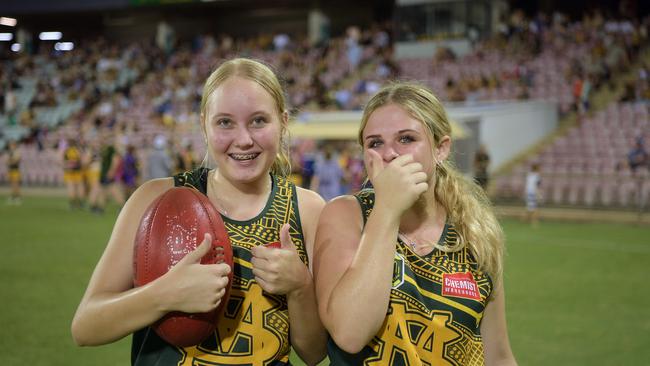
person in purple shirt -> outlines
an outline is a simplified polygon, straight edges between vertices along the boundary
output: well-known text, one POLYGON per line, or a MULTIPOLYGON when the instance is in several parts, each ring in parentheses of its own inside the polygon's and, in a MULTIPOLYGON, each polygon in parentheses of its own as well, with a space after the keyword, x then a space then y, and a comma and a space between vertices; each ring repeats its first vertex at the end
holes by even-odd
POLYGON ((122 175, 122 181, 124 185, 127 198, 134 192, 138 185, 139 169, 139 163, 137 158, 135 154, 135 150, 134 146, 130 145, 126 148, 126 153, 123 158, 122 175))
POLYGON ((314 177, 312 181, 311 189, 318 192, 326 201, 343 194, 342 187, 343 171, 336 156, 332 153, 332 149, 328 145, 325 149, 322 159, 317 160, 314 177))

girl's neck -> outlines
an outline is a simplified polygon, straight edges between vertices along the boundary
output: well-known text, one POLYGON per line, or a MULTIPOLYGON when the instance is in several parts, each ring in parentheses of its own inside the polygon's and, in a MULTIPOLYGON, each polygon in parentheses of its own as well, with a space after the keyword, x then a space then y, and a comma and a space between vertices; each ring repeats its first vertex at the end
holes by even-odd
POLYGON ((208 195, 217 209, 224 215, 232 219, 243 221, 257 216, 265 207, 272 189, 272 179, 269 174, 265 175, 261 178, 255 181, 246 183, 234 183, 219 173, 218 169, 214 169, 208 176, 208 195))
POLYGON ((214 169, 208 179, 212 180, 212 184, 219 189, 220 192, 228 196, 236 195, 237 196, 253 196, 261 194, 266 196, 270 192, 271 184, 271 178, 270 174, 266 174, 254 181, 245 183, 239 182, 234 182, 222 175, 218 169, 214 169))
POLYGON ((437 243, 443 232, 446 220, 446 210, 432 197, 423 196, 408 210, 404 212, 401 218, 398 236, 412 251, 421 256, 427 255, 433 251, 437 243))
POLYGON ((426 192, 406 211, 402 215, 399 228, 400 232, 408 234, 435 232, 441 230, 446 221, 447 213, 443 206, 436 200, 432 189, 426 192))

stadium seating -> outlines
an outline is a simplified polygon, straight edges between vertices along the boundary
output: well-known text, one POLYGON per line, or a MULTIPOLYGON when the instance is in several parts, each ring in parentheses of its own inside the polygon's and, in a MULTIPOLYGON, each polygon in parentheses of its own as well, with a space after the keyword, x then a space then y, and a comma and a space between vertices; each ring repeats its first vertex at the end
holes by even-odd
MULTIPOLYGON (((60 154, 55 145, 64 138, 81 136, 82 141, 93 139, 101 130, 111 129, 121 136, 121 143, 139 146, 139 156, 145 157, 155 136, 161 134, 171 137, 170 126, 174 125, 174 140, 191 142, 201 157, 204 149, 197 121, 197 107, 203 81, 215 64, 226 58, 243 55, 263 60, 275 67, 286 83, 290 107, 294 109, 359 109, 378 86, 394 77, 419 80, 432 88, 442 100, 489 101, 529 98, 555 101, 562 116, 577 104, 573 91, 576 63, 592 64, 594 49, 599 45, 602 29, 576 22, 557 27, 549 25, 541 32, 510 35, 512 42, 502 42, 498 35, 477 44, 473 51, 459 59, 414 58, 395 61, 390 53, 369 41, 361 42, 360 64, 354 66, 347 57, 348 43, 344 37, 332 38, 327 46, 310 47, 296 40, 283 50, 259 46, 264 42, 254 38, 235 39, 231 48, 223 49, 211 36, 203 36, 203 48, 193 49, 181 43, 168 57, 153 46, 140 43, 118 46, 101 39, 88 41, 84 48, 69 54, 57 55, 43 53, 15 58, 17 85, 15 90, 19 112, 29 112, 18 124, 10 124, 8 116, 0 115, 0 147, 10 139, 33 141, 41 131, 43 150, 37 149, 34 144, 23 145, 23 177, 26 185, 59 185, 62 181, 60 154), (542 40, 539 50, 520 46, 527 37, 542 40), (315 82, 326 90, 325 101, 318 99, 315 82), (396 75, 386 70, 386 61, 398 65, 396 75)), ((613 102, 601 110, 582 118, 582 122, 557 138, 506 175, 494 179, 497 199, 522 199, 526 170, 534 161, 541 165, 543 196, 546 202, 560 205, 609 206, 628 206, 648 197, 650 188, 643 173, 632 174, 623 164, 633 139, 648 131, 649 113, 647 104, 613 102)), ((0 168, 0 181, 6 181, 5 165, 0 168)), ((600 78, 602 71, 593 71, 600 78)))

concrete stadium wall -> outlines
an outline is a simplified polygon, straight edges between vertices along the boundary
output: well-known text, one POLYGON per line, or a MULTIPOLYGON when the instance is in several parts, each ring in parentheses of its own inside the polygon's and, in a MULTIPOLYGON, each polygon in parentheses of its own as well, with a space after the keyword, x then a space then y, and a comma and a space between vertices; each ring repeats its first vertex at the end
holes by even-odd
MULTIPOLYGON (((530 101, 518 102, 483 103, 472 105, 448 105, 447 109, 450 117, 460 123, 467 120, 479 120, 477 142, 485 144, 490 155, 491 159, 489 170, 493 171, 498 169, 513 158, 554 131, 558 125, 558 118, 557 107, 553 103, 542 101, 530 101)), ((472 157, 475 151, 464 151, 472 157)))
POLYGON ((404 59, 430 57, 435 54, 438 48, 443 47, 449 48, 454 52, 456 56, 461 57, 471 52, 471 45, 469 40, 465 39, 450 39, 452 40, 430 41, 396 42, 395 46, 395 57, 397 60, 404 59))
MULTIPOLYGON (((476 103, 471 105, 461 104, 446 104, 448 115, 452 121, 454 133, 453 159, 460 170, 471 175, 473 157, 480 143, 484 143, 491 157, 490 171, 496 170, 516 156, 554 131, 559 123, 555 104, 543 101, 512 102, 496 102, 476 103)), ((350 139, 355 140, 362 113, 357 111, 354 112, 333 112, 305 113, 298 116, 290 128, 293 137, 317 139, 350 139)))

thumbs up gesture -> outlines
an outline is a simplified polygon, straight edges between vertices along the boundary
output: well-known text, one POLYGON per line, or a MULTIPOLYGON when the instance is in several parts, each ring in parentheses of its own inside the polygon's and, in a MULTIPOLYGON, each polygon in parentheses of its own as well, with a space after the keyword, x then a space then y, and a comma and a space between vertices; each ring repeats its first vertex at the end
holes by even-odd
POLYGON ((225 293, 231 266, 224 263, 216 264, 201 264, 201 260, 212 248, 212 239, 209 234, 205 234, 203 242, 184 257, 168 272, 159 279, 168 311, 182 311, 188 313, 201 313, 213 310, 218 306, 225 293))
POLYGON ((375 192, 376 205, 382 205, 392 210, 400 215, 414 204, 417 199, 429 188, 427 175, 423 170, 422 165, 414 160, 411 154, 400 155, 389 163, 385 163, 379 153, 371 149, 365 150, 365 157, 367 164, 368 176, 373 185, 375 192))
POLYGON ((285 223, 281 228, 280 233, 280 247, 278 248, 272 245, 252 247, 251 251, 253 256, 251 261, 253 266, 253 272, 256 282, 261 286, 263 290, 269 293, 279 295, 286 295, 307 285, 311 282, 311 275, 306 265, 301 261, 296 248, 292 241, 289 233, 290 225, 285 223))

